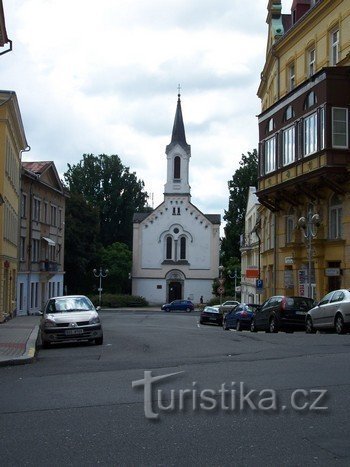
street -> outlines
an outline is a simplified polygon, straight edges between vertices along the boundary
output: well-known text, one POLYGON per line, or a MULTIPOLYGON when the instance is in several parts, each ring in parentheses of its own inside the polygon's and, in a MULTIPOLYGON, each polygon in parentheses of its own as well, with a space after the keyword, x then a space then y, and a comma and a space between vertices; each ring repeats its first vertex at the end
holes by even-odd
POLYGON ((37 361, 29 365, 0 368, 1 466, 124 465, 272 466, 321 465, 349 466, 350 462, 349 430, 350 382, 350 335, 322 334, 307 335, 303 332, 273 334, 227 331, 214 325, 198 325, 199 313, 168 313, 145 311, 101 311, 105 340, 102 346, 73 344, 39 350, 37 361), (148 400, 144 379, 164 376, 163 380, 152 383, 152 401, 148 400))

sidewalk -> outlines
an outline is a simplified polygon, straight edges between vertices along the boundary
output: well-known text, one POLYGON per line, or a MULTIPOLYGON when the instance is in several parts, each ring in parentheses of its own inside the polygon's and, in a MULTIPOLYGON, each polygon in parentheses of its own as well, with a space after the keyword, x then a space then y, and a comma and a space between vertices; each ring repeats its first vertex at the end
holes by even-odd
POLYGON ((36 352, 36 344, 38 335, 40 316, 19 316, 21 317, 16 317, 4 323, 0 324, 0 366, 23 364, 30 363, 34 360, 36 352))

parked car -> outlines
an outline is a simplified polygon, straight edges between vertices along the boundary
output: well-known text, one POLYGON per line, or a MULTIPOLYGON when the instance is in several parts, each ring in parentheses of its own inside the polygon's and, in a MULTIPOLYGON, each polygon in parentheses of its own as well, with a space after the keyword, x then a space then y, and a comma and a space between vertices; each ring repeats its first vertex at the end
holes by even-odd
POLYGON ((250 329, 251 321, 256 311, 260 306, 257 304, 247 304, 243 303, 238 305, 224 316, 222 325, 224 330, 235 329, 238 331, 245 329, 250 329))
POLYGON ((194 305, 192 301, 188 300, 175 300, 170 303, 169 303, 162 305, 161 310, 164 311, 168 312, 176 310, 190 312, 194 310, 194 305))
POLYGON ((232 310, 238 305, 241 303, 235 300, 227 300, 229 301, 225 301, 221 306, 220 304, 220 312, 223 314, 225 314, 232 310))
POLYGON ((221 326, 223 317, 222 313, 220 313, 220 306, 206 306, 201 312, 199 321, 201 325, 202 324, 211 322, 221 326))
POLYGON ((320 330, 325 330, 330 329, 334 330, 339 334, 344 333, 350 326, 350 291, 346 289, 340 289, 331 292, 325 295, 318 304, 307 312, 305 323, 307 333, 312 333, 319 329, 320 330))
POLYGON ((288 331, 292 331, 296 329, 303 329, 305 326, 305 320, 306 314, 314 305, 314 300, 310 298, 297 296, 272 296, 264 302, 256 312, 251 322, 251 331, 254 332, 261 330, 265 330, 267 332, 275 333, 281 330, 288 331))
POLYGON ((63 296, 50 298, 47 302, 42 313, 40 324, 40 331, 42 346, 47 348, 50 344, 74 341, 89 341, 99 345, 103 345, 103 332, 101 322, 97 311, 92 303, 86 296, 80 295, 74 296, 63 296))

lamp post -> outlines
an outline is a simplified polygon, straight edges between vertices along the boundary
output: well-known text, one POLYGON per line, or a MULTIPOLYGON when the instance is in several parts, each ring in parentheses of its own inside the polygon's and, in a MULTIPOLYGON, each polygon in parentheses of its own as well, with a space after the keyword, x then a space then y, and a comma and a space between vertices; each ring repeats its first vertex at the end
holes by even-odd
POLYGON ((225 291, 223 286, 224 280, 224 278, 222 278, 222 273, 224 269, 224 266, 220 265, 218 269, 219 269, 219 285, 218 289, 220 297, 220 305, 222 305, 222 295, 224 292, 225 291))
POLYGON ((234 299, 237 300, 237 294, 236 290, 237 286, 237 279, 241 279, 241 277, 238 273, 237 275, 237 269, 235 268, 233 277, 232 275, 231 277, 231 271, 228 271, 228 276, 229 278, 234 280, 234 299))
POLYGON ((103 270, 102 266, 101 268, 100 266, 98 273, 96 269, 93 269, 93 273, 95 277, 99 277, 99 286, 98 290, 99 294, 99 305, 101 308, 102 296, 102 278, 108 277, 107 276, 109 271, 108 270, 108 269, 103 270))
POLYGON ((308 296, 312 299, 311 286, 312 280, 311 276, 312 270, 312 239, 316 237, 317 233, 317 229, 320 224, 320 216, 316 212, 314 215, 310 206, 307 215, 307 217, 303 217, 299 218, 298 222, 298 226, 302 229, 306 242, 307 246, 308 268, 307 278, 308 288, 308 296))

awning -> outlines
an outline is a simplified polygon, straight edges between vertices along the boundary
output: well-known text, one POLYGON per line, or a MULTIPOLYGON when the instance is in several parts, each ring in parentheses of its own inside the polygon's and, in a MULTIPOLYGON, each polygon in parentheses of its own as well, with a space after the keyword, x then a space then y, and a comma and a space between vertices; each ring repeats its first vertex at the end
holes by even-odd
POLYGON ((55 244, 55 242, 51 239, 47 237, 42 237, 42 240, 46 241, 48 244, 54 246, 55 244))

